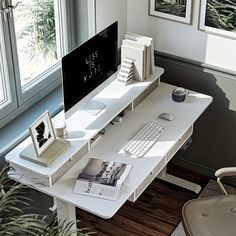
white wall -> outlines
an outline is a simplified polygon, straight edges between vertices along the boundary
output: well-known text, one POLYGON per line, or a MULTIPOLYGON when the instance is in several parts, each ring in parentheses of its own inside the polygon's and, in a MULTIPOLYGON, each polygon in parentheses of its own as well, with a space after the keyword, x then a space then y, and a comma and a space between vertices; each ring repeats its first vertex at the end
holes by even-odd
POLYGON ((77 46, 88 40, 89 36, 89 22, 88 1, 86 0, 81 0, 79 1, 74 1, 75 5, 74 3, 75 10, 74 8, 75 15, 74 13, 75 21, 75 26, 74 26, 76 41, 75 46, 77 46))
POLYGON ((234 71, 236 71, 236 40, 222 37, 210 34, 198 30, 198 15, 200 4, 200 0, 193 1, 192 21, 192 25, 185 24, 155 17, 148 15, 148 4, 149 0, 127 0, 127 30, 132 32, 150 36, 154 38, 154 46, 156 50, 167 53, 190 59, 234 71))
POLYGON ((99 32, 115 21, 118 21, 118 36, 119 34, 118 43, 119 48, 120 46, 122 38, 123 40, 124 35, 127 31, 127 0, 96 0, 96 31, 99 32))

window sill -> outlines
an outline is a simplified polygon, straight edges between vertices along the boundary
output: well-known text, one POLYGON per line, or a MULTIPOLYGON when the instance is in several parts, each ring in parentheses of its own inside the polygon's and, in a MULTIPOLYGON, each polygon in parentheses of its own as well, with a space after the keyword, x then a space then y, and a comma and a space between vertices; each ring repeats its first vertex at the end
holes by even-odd
POLYGON ((49 110, 51 116, 55 115, 62 110, 63 106, 62 88, 59 86, 48 95, 36 103, 30 108, 9 123, 0 130, 0 159, 4 156, 12 149, 18 144, 24 140, 25 138, 29 136, 29 132, 28 128, 45 110, 49 110))

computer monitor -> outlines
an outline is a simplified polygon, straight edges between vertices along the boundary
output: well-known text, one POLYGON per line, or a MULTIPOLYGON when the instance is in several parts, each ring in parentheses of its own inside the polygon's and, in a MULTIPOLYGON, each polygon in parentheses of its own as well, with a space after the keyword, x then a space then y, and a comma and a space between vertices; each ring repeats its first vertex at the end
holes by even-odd
POLYGON ((115 22, 72 51, 62 58, 62 69, 63 85, 64 103, 65 117, 67 118, 80 109, 84 109, 91 112, 92 114, 96 114, 107 105, 106 104, 100 103, 92 98, 101 91, 101 89, 108 85, 108 78, 117 71, 118 36, 118 23, 115 22))

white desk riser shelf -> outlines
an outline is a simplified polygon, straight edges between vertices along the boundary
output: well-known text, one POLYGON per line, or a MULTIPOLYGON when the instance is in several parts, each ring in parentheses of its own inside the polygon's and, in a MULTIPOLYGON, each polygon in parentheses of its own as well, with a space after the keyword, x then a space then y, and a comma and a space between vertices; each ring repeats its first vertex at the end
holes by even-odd
MULTIPOLYGON (((110 85, 110 89, 114 89, 114 93, 109 93, 109 86, 97 96, 103 103, 106 99, 107 109, 98 114, 95 118, 81 111, 70 118, 67 123, 69 132, 75 132, 83 130, 85 136, 75 141, 82 142, 76 147, 82 146, 102 129, 106 126, 106 132, 95 146, 84 156, 71 168, 51 187, 35 184, 25 174, 21 179, 22 182, 28 184, 34 184, 35 188, 42 192, 54 197, 58 204, 63 207, 57 212, 61 216, 75 218, 75 206, 104 218, 111 218, 125 202, 127 200, 135 201, 137 198, 148 185, 161 171, 166 165, 172 157, 193 132, 193 124, 209 105, 213 99, 209 96, 191 91, 185 102, 179 103, 174 102, 171 98, 171 93, 174 87, 170 85, 163 83, 155 90, 138 106, 132 111, 127 111, 123 121, 114 125, 108 124, 112 119, 129 104, 142 94, 150 82, 146 81, 144 82, 138 82, 129 86, 121 87, 118 89, 121 85, 114 82, 110 85), (90 157, 123 162, 132 164, 132 169, 125 185, 123 186, 119 200, 117 202, 73 194, 73 190, 78 173, 82 170, 90 157), (150 120, 155 121, 168 129, 158 141, 142 159, 132 158, 126 153, 121 152, 122 148, 145 122, 150 120), (173 114, 175 118, 172 122, 159 119, 158 115, 163 112, 168 112, 173 114), (86 119, 83 123, 81 116, 86 119), (119 90, 128 90, 122 92, 119 90)), ((17 156, 20 150, 17 146, 17 151, 13 151, 5 157, 11 163, 18 164, 22 161, 17 156)), ((163 73, 162 69, 158 77, 163 73)))
MULTIPOLYGON (((6 160, 10 163, 10 165, 16 169, 19 175, 23 175, 26 171, 28 176, 45 185, 50 186, 53 184, 83 156, 90 150, 90 140, 94 137, 112 120, 122 111, 127 107, 132 109, 148 94, 156 87, 160 85, 160 76, 164 73, 164 69, 155 66, 155 73, 151 75, 148 79, 143 82, 134 81, 126 87, 120 82, 116 81, 117 73, 110 77, 109 80, 110 84, 95 97, 96 101, 106 104, 106 108, 102 110, 99 114, 95 116, 90 114, 83 110, 80 110, 74 114, 66 121, 68 134, 68 138, 71 142, 71 147, 61 154, 50 166, 46 168, 22 159, 19 157, 19 153, 31 142, 32 142, 30 137, 15 148, 6 156, 6 160)), ((53 119, 64 118, 63 111, 53 119)))

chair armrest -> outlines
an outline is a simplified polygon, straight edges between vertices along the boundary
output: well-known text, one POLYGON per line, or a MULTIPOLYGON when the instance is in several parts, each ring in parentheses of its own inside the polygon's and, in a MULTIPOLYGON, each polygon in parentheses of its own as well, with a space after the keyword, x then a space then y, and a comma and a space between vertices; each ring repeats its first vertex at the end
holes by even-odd
POLYGON ((236 176, 236 167, 228 167, 219 169, 215 172, 215 176, 218 177, 223 178, 221 177, 228 176, 236 176))
POLYGON ((216 178, 217 176, 217 182, 222 191, 227 195, 228 195, 228 194, 225 189, 221 181, 221 178, 227 176, 236 176, 236 167, 228 167, 224 168, 218 169, 215 173, 216 178))

